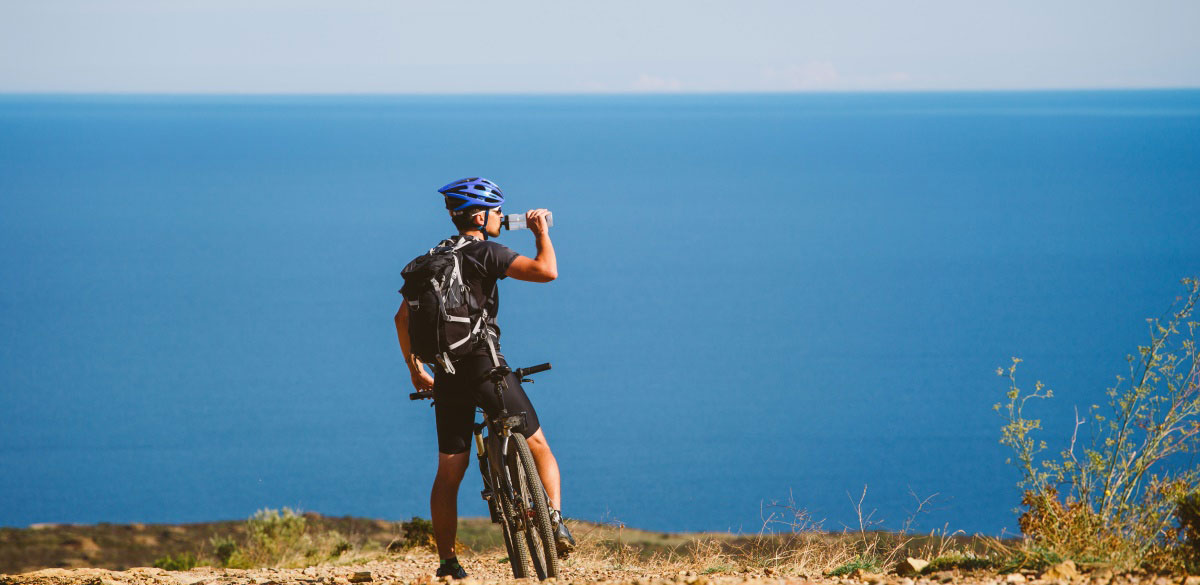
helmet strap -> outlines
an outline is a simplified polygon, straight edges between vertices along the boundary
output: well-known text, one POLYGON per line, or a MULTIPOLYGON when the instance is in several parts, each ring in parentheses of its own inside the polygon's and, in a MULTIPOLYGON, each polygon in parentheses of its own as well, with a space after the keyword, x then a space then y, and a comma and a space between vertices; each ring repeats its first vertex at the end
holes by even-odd
POLYGON ((477 216, 482 213, 484 218, 484 223, 480 226, 476 226, 476 230, 480 232, 483 240, 486 241, 489 237, 486 229, 487 223, 490 218, 490 208, 485 208, 484 210, 474 213, 473 217, 477 216))

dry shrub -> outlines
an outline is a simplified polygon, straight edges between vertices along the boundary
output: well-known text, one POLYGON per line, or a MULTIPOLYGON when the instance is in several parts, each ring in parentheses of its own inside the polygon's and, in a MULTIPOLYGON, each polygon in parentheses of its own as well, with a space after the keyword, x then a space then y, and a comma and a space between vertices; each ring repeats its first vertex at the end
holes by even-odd
POLYGON ((1180 546, 1181 552, 1181 557, 1187 571, 1191 574, 1200 573, 1200 492, 1194 491, 1183 497, 1179 503, 1177 515, 1179 522, 1178 526, 1179 536, 1182 541, 1180 546))
POLYGON ((304 515, 285 507, 281 510, 263 509, 258 511, 245 522, 245 537, 239 538, 228 536, 214 537, 209 541, 214 555, 221 566, 233 568, 275 567, 298 567, 333 561, 354 561, 352 553, 365 547, 361 541, 357 545, 335 530, 312 530, 304 515))
POLYGON ((1031 545, 1049 550, 1068 558, 1110 558, 1122 548, 1120 539, 1106 532, 1099 516, 1081 502, 1070 499, 1061 502, 1055 487, 1047 487, 1041 493, 1030 490, 1024 492, 1021 504, 1027 508, 1018 519, 1019 527, 1031 545))
POLYGON ((996 373, 1009 378, 1008 403, 994 406, 1007 416, 1000 441, 1014 450, 1015 463, 1022 474, 1024 512, 1019 522, 1030 546, 1077 560, 1103 559, 1125 568, 1141 567, 1157 570, 1174 570, 1187 563, 1193 552, 1187 542, 1183 516, 1188 495, 1200 490, 1200 469, 1184 464, 1181 458, 1200 450, 1200 362, 1197 358, 1196 332, 1200 325, 1192 317, 1200 295, 1200 279, 1183 279, 1187 294, 1161 318, 1148 319, 1150 341, 1128 357, 1129 378, 1118 376, 1115 385, 1107 390, 1107 408, 1092 405, 1081 418, 1077 409, 1069 446, 1054 456, 1046 456, 1047 443, 1033 436, 1041 427, 1040 420, 1025 416, 1028 400, 1050 398, 1053 393, 1039 381, 1032 392, 1023 392, 1016 383, 1017 358, 996 373), (1079 435, 1082 427, 1091 437, 1079 435))

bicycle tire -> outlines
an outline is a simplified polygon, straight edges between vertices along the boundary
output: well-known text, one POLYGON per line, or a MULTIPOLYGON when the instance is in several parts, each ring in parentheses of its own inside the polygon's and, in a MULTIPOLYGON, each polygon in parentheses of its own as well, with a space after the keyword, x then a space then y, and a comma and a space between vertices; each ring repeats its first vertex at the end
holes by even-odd
POLYGON ((532 518, 527 518, 525 534, 533 567, 540 580, 558 576, 560 571, 555 535, 550 516, 544 489, 533 458, 524 437, 519 434, 513 434, 511 445, 515 447, 510 454, 509 461, 516 469, 509 473, 520 478, 520 487, 513 485, 534 513, 532 518))
POLYGON ((518 529, 516 521, 517 510, 512 501, 505 495, 501 483, 497 482, 493 497, 499 502, 502 519, 501 527, 509 562, 515 578, 522 579, 534 574, 534 569, 530 552, 523 533, 518 529))

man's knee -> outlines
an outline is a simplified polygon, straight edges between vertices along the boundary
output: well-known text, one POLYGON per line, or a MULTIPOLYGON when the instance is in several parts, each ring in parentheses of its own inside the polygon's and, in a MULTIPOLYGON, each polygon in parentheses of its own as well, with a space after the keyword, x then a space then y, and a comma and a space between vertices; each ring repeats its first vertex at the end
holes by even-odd
POLYGON ((456 486, 461 482, 469 465, 470 460, 469 451, 455 454, 439 453, 438 467, 435 482, 442 484, 448 484, 456 486))
POLYGON ((530 449, 534 451, 549 450, 549 446, 544 434, 540 428, 539 430, 526 439, 530 449))

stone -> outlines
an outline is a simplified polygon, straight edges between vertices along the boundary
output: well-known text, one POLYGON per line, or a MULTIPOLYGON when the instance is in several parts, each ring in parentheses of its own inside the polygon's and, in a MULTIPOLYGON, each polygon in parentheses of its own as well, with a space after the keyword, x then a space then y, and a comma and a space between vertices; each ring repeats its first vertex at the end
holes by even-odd
MULTIPOLYGON (((1041 577, 1046 580, 1059 580, 1068 582, 1079 578, 1080 575, 1073 560, 1066 560, 1047 569, 1041 577)), ((1166 584, 1155 584, 1158 585, 1168 585, 1166 584)))
POLYGON ((948 583, 952 582, 955 578, 953 571, 941 571, 934 574, 933 576, 936 581, 940 583, 948 583))
POLYGON ((1025 576, 1019 573, 1010 573, 1012 574, 1005 575, 1004 578, 1005 583, 1012 584, 1022 584, 1026 582, 1025 576))
POLYGON ((1182 581, 1182 585, 1200 585, 1200 576, 1191 575, 1193 576, 1186 576, 1182 581))
POLYGON ((895 572, 899 575, 914 575, 918 574, 928 566, 930 562, 917 558, 909 557, 906 559, 898 562, 895 567, 895 572))
POLYGON ((883 575, 867 571, 860 568, 853 571, 850 576, 855 579, 873 585, 878 585, 885 582, 886 577, 883 575))
POLYGON ((374 580, 370 571, 362 571, 356 572, 349 578, 349 583, 360 583, 369 582, 374 580))

